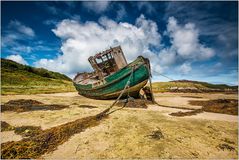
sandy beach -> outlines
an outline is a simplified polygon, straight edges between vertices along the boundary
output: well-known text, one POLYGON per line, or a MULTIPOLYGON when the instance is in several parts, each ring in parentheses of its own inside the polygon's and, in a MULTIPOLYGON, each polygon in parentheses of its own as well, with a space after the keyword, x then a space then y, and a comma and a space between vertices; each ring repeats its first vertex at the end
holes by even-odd
MULTIPOLYGON (((237 94, 226 94, 188 93, 161 93, 155 95, 156 101, 163 106, 153 104, 149 104, 147 109, 135 108, 124 108, 110 115, 96 126, 85 129, 83 132, 75 134, 68 139, 68 141, 60 145, 52 152, 42 155, 41 158, 48 159, 59 159, 86 158, 90 159, 103 158, 142 158, 144 159, 153 158, 219 158, 223 159, 238 158, 238 115, 232 115, 208 112, 204 112, 194 115, 182 117, 171 116, 169 113, 190 111, 192 109, 200 109, 202 106, 194 106, 189 104, 190 100, 206 100, 222 98, 237 99, 237 94), (158 132, 157 131, 161 132, 163 136, 160 139, 151 135, 158 132), (173 106, 177 108, 164 107, 166 106, 173 106), (230 149, 222 146, 230 146, 230 149)), ((13 126, 21 126, 26 125, 35 126, 39 126, 44 130, 82 118, 95 115, 109 106, 114 100, 96 100, 88 99, 78 95, 75 91, 68 93, 45 94, 31 95, 20 95, 2 96, 2 104, 10 100, 23 99, 30 99, 39 101, 45 104, 54 104, 69 105, 69 107, 59 110, 42 110, 22 112, 19 113, 11 111, 6 111, 1 113, 1 120, 6 122, 13 126), (84 107, 82 105, 95 106, 91 108, 84 107)), ((9 141, 18 141, 23 138, 12 131, 1 132, 1 143, 9 141)))

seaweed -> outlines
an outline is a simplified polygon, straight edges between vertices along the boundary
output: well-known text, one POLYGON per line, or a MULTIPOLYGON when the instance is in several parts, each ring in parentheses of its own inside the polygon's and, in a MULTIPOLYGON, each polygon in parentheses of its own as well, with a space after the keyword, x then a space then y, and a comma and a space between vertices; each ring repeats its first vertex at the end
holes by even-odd
POLYGON ((5 121, 1 121, 1 132, 6 131, 10 131, 15 129, 15 128, 6 122, 5 121))
POLYGON ((19 127, 15 127, 15 134, 22 135, 24 137, 32 137, 41 133, 42 131, 41 127, 39 126, 23 126, 19 127))
POLYGON ((221 144, 220 143, 217 147, 222 150, 224 151, 225 150, 234 151, 235 149, 235 148, 225 143, 221 144))
POLYGON ((214 99, 216 100, 200 101, 190 101, 188 102, 192 105, 203 106, 202 109, 204 111, 209 112, 220 113, 234 115, 238 115, 238 100, 234 99, 214 99))
MULTIPOLYGON (((146 109, 148 108, 147 104, 153 104, 152 101, 141 99, 132 99, 134 100, 129 100, 126 105, 125 107, 130 108, 141 108, 146 109)), ((116 105, 120 107, 124 105, 125 103, 125 101, 121 101, 123 100, 119 101, 116 105)))
MULTIPOLYGON (((1 145, 1 158, 4 159, 23 159, 34 158, 34 159, 38 158, 42 155, 53 151, 60 145, 67 141, 73 135, 77 133, 79 133, 85 130, 86 128, 91 127, 98 125, 100 120, 107 117, 106 114, 100 113, 100 114, 93 116, 88 117, 79 119, 74 121, 45 130, 42 131, 38 130, 40 132, 36 133, 33 133, 30 137, 22 139, 23 140, 18 141, 14 141, 3 143, 1 145)), ((21 128, 18 133, 23 133, 21 128)))
POLYGON ((169 115, 174 116, 181 117, 195 115, 199 113, 202 113, 204 111, 200 109, 195 109, 197 110, 194 110, 186 112, 179 111, 179 112, 170 113, 169 115))
POLYGON ((164 137, 160 128, 157 128, 157 130, 152 131, 152 133, 148 135, 146 135, 152 139, 159 140, 163 138, 164 138, 164 137))
POLYGON ((28 111, 43 110, 60 110, 69 107, 68 105, 49 104, 45 104, 41 102, 35 100, 27 99, 19 99, 17 100, 11 100, 6 103, 2 105, 1 106, 1 111, 3 112, 7 111, 24 112, 28 111))
POLYGON ((80 105, 77 107, 82 108, 89 108, 90 109, 97 108, 99 107, 88 105, 80 105))

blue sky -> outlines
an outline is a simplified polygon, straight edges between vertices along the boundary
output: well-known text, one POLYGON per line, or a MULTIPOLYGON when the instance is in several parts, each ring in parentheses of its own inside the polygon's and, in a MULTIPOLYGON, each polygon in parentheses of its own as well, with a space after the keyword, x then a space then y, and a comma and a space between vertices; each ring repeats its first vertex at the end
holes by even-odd
POLYGON ((152 67, 154 81, 169 81, 157 73, 166 75, 174 79, 186 79, 204 81, 214 83, 224 83, 232 85, 237 84, 238 78, 238 7, 237 2, 146 2, 118 2, 114 1, 88 2, 12 2, 1 2, 1 17, 2 21, 1 25, 1 57, 11 59, 21 63, 37 67, 42 67, 54 71, 60 72, 72 77, 78 72, 87 71, 91 70, 87 58, 96 53, 109 47, 120 45, 125 53, 128 62, 134 60, 137 56, 142 55, 150 59, 152 67))

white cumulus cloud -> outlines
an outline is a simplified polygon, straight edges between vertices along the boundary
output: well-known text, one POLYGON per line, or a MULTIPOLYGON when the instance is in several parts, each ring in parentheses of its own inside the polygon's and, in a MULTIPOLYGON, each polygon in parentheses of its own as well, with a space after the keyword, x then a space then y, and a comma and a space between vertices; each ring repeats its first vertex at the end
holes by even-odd
POLYGON ((190 63, 186 62, 184 63, 180 66, 178 70, 183 74, 187 74, 192 70, 191 65, 190 63))
POLYGON ((151 14, 156 13, 157 12, 153 5, 149 2, 139 1, 141 2, 137 2, 136 5, 139 10, 141 10, 145 9, 146 13, 151 14))
POLYGON ((110 3, 110 1, 87 1, 89 2, 85 1, 81 3, 84 5, 83 6, 90 10, 91 11, 98 13, 104 12, 106 10, 110 3))
POLYGON ((108 48, 116 46, 121 45, 126 57, 129 62, 132 61, 140 55, 150 58, 153 67, 160 71, 162 69, 159 65, 159 58, 156 53, 152 52, 149 45, 157 47, 160 43, 161 37, 157 29, 157 24, 150 20, 148 20, 142 15, 136 20, 135 25, 123 22, 118 23, 112 20, 105 17, 100 18, 98 23, 89 21, 84 23, 80 23, 76 21, 72 20, 66 19, 59 23, 53 31, 57 37, 61 38, 63 41, 61 48, 63 54, 54 59, 41 59, 34 64, 39 67, 43 67, 55 71, 61 72, 66 74, 72 77, 76 72, 81 71, 89 71, 90 66, 88 61, 88 57, 108 48))
POLYGON ((168 20, 167 29, 165 32, 165 36, 169 36, 171 44, 170 46, 167 46, 161 49, 158 55, 161 67, 162 66, 163 70, 169 69, 171 65, 178 66, 179 66, 179 68, 175 70, 179 71, 179 74, 188 74, 191 70, 191 64, 196 61, 201 61, 209 59, 215 55, 215 53, 213 49, 205 46, 199 42, 199 32, 195 25, 192 23, 187 23, 184 25, 180 25, 174 17, 170 17, 168 20))
POLYGON ((11 60, 12 60, 21 64, 27 65, 28 64, 24 59, 23 57, 17 54, 15 55, 10 55, 5 58, 11 60))
POLYGON ((11 21, 9 24, 9 27, 12 28, 16 29, 17 31, 28 36, 33 37, 35 36, 35 33, 32 28, 31 28, 27 26, 26 26, 20 22, 16 20, 13 20, 15 21, 11 21))
POLYGON ((176 51, 172 48, 163 48, 160 52, 160 54, 158 55, 160 62, 161 65, 168 66, 172 65, 176 60, 177 56, 176 58, 176 51))
POLYGON ((188 23, 184 25, 179 25, 176 19, 172 17, 168 19, 167 31, 165 36, 169 36, 172 45, 166 46, 161 43, 161 38, 156 22, 146 19, 144 15, 140 15, 136 20, 134 24, 132 24, 125 22, 117 22, 106 17, 101 17, 98 22, 88 21, 81 23, 77 21, 68 19, 63 20, 57 24, 56 28, 52 30, 56 36, 62 40, 62 44, 61 48, 62 53, 55 58, 49 59, 41 59, 34 64, 38 67, 41 67, 66 74, 71 77, 77 73, 75 72, 90 71, 91 67, 87 58, 107 48, 121 45, 127 59, 129 63, 138 57, 137 56, 141 55, 150 59, 153 71, 162 73, 170 69, 171 66, 180 66, 178 71, 185 75, 190 72, 192 67, 191 64, 196 61, 200 61, 208 59, 215 55, 214 50, 201 44, 199 40, 199 32, 193 23, 188 23))
POLYGON ((125 7, 122 5, 118 5, 119 8, 116 13, 117 13, 116 19, 119 20, 120 20, 126 16, 127 14, 125 7))
POLYGON ((190 23, 188 23, 183 26, 179 25, 177 21, 174 17, 170 17, 168 21, 167 30, 168 33, 171 39, 172 47, 175 49, 179 56, 180 56, 186 59, 190 59, 203 60, 208 59, 214 56, 215 54, 214 50, 210 48, 206 47, 199 42, 199 32, 196 28, 194 24, 190 23))

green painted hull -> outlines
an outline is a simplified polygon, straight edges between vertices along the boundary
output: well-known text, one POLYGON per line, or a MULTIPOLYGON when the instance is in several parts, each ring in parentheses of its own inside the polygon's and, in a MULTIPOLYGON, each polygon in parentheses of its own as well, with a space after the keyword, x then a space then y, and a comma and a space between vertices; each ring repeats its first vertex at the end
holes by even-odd
POLYGON ((139 56, 136 60, 126 66, 115 73, 105 78, 105 79, 102 85, 97 86, 93 86, 92 84, 83 85, 73 82, 75 87, 79 94, 88 98, 97 99, 112 99, 117 98, 125 86, 130 77, 133 68, 133 73, 130 82, 129 86, 130 86, 122 97, 125 97, 129 92, 129 95, 133 97, 137 97, 141 88, 145 86, 148 80, 150 75, 148 67, 149 67, 149 60, 141 56, 139 56))

